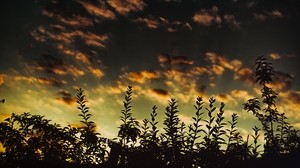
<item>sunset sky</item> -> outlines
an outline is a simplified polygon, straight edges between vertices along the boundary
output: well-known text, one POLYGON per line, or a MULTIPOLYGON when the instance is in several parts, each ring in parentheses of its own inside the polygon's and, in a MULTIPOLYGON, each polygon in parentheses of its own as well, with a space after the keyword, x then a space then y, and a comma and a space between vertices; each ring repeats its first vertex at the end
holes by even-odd
POLYGON ((254 61, 257 56, 266 55, 273 64, 277 73, 272 87, 279 95, 277 102, 278 112, 285 113, 294 127, 300 130, 300 9, 300 1, 294 0, 147 0, 64 0, 34 0, 30 1, 10 0, 1 3, 0 50, 0 99, 5 98, 6 102, 0 105, 0 121, 10 116, 12 112, 19 114, 26 112, 43 115, 55 122, 64 125, 79 125, 79 119, 75 101, 76 91, 80 86, 85 90, 86 96, 99 132, 109 138, 116 137, 125 91, 128 85, 133 85, 133 116, 140 120, 148 118, 153 104, 158 106, 158 119, 161 125, 164 118, 165 108, 170 98, 176 98, 179 103, 179 118, 187 124, 191 124, 191 117, 194 113, 193 105, 197 96, 202 96, 207 104, 209 97, 214 96, 217 100, 216 106, 225 101, 225 121, 229 120, 232 113, 238 113, 240 131, 246 136, 254 125, 261 127, 254 117, 243 110, 243 105, 249 98, 260 97, 260 86, 254 83, 254 61))

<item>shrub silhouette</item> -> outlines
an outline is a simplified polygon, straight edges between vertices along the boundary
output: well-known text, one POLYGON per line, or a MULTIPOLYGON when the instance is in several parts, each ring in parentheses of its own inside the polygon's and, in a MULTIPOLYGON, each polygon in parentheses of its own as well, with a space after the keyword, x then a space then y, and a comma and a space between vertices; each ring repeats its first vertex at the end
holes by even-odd
POLYGON ((251 112, 261 123, 261 128, 254 126, 252 135, 248 135, 244 141, 238 128, 238 116, 235 112, 228 121, 224 118, 225 104, 221 102, 219 108, 216 104, 216 98, 210 97, 207 106, 201 97, 197 98, 194 106, 195 111, 191 119, 192 123, 187 125, 179 120, 178 100, 172 98, 165 109, 162 133, 158 130, 157 107, 153 106, 148 119, 144 119, 141 124, 133 115, 131 106, 133 89, 130 85, 125 94, 120 118, 121 122, 118 133, 117 138, 109 139, 102 137, 100 133, 96 132, 96 123, 92 120, 93 116, 86 104, 87 102, 83 89, 79 88, 77 92, 77 102, 80 120, 82 126, 78 127, 70 126, 62 127, 58 124, 54 123, 42 116, 28 113, 14 114, 0 123, 0 142, 5 150, 0 155, 0 167, 103 167, 111 168, 118 167, 157 167, 182 168, 199 167, 203 168, 266 167, 279 167, 289 165, 295 166, 300 153, 300 138, 297 131, 288 123, 285 114, 277 112, 276 103, 277 94, 269 85, 275 73, 271 63, 263 56, 256 58, 256 82, 262 86, 261 93, 261 99, 253 98, 244 103, 244 110, 251 112), (263 130, 265 143, 259 144, 259 138, 263 130), (254 142, 249 145, 249 138, 254 142))
MULTIPOLYGON (((261 56, 256 59, 256 80, 262 87, 261 92, 262 102, 266 105, 262 110, 261 108, 260 101, 256 98, 251 99, 247 101, 244 105, 244 109, 249 112, 252 112, 255 116, 261 122, 263 129, 265 137, 264 151, 264 155, 268 157, 274 157, 282 153, 290 153, 286 150, 287 138, 285 137, 291 134, 296 134, 297 131, 285 121, 287 118, 284 113, 280 114, 277 110, 276 105, 276 99, 278 95, 273 89, 268 86, 269 83, 272 82, 272 78, 275 74, 274 68, 270 62, 269 63, 265 56, 261 56)), ((299 151, 299 145, 295 145, 300 142, 299 141, 295 144, 293 143, 288 142, 289 145, 294 144, 293 148, 299 151)))

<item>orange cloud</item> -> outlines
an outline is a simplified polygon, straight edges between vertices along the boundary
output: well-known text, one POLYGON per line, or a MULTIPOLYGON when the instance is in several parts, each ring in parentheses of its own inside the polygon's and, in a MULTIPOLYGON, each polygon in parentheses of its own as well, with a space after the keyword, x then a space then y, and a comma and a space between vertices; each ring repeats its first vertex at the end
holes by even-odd
POLYGON ((142 0, 108 0, 108 3, 119 13, 123 15, 125 15, 131 12, 142 11, 146 5, 142 0))
POLYGON ((100 69, 98 68, 88 67, 88 68, 93 75, 99 78, 100 78, 104 76, 104 72, 100 69))
POLYGON ((175 20, 171 21, 166 19, 167 18, 161 17, 157 17, 150 16, 146 17, 140 17, 136 19, 133 20, 133 22, 144 24, 147 27, 151 29, 156 29, 161 28, 168 32, 175 32, 179 30, 180 29, 188 30, 192 30, 192 28, 190 24, 186 22, 186 23, 175 20))
POLYGON ((237 103, 235 99, 231 96, 227 94, 218 94, 216 97, 216 98, 218 101, 226 103, 231 102, 231 104, 236 104, 237 103))
POLYGON ((198 75, 207 74, 211 74, 211 73, 206 67, 194 66, 196 67, 192 67, 192 68, 188 74, 190 76, 198 75))
POLYGON ((129 80, 133 82, 138 82, 136 83, 144 84, 146 81, 154 79, 158 79, 160 76, 159 72, 155 71, 151 72, 152 71, 142 71, 140 72, 130 72, 125 74, 125 77, 129 80))
POLYGON ((61 42, 66 44, 70 44, 74 43, 77 38, 84 40, 85 44, 89 46, 96 47, 100 47, 104 48, 106 46, 105 43, 108 39, 108 35, 100 35, 89 32, 84 32, 79 30, 71 31, 67 31, 62 27, 56 27, 55 25, 51 25, 47 28, 43 26, 40 26, 32 32, 31 33, 35 40, 39 41, 44 42, 48 39, 53 40, 57 42, 61 42))
POLYGON ((269 56, 271 59, 276 60, 281 59, 281 56, 279 54, 275 53, 270 53, 269 56))
POLYGON ((193 19, 193 21, 199 24, 201 24, 208 27, 215 23, 216 24, 218 25, 221 24, 222 20, 220 16, 218 14, 218 8, 215 6, 214 6, 210 9, 202 9, 194 14, 193 19))
POLYGON ((255 96, 250 95, 248 91, 244 90, 232 90, 230 93, 232 97, 237 98, 235 99, 246 101, 254 97, 255 96))
POLYGON ((92 63, 91 62, 89 56, 82 52, 81 51, 69 49, 69 48, 61 44, 60 43, 57 47, 57 49, 61 51, 63 53, 69 56, 71 56, 75 58, 77 60, 83 63, 88 65, 92 63))
POLYGON ((288 117, 293 119, 298 120, 300 119, 300 110, 299 112, 300 106, 300 91, 290 90, 291 91, 279 92, 278 98, 278 102, 276 106, 277 107, 279 112, 281 113, 284 112, 287 116, 288 117))
POLYGON ((145 24, 148 28, 152 29, 156 29, 159 28, 160 24, 158 20, 157 20, 152 17, 147 17, 149 18, 138 18, 134 20, 134 22, 141 23, 145 24))
POLYGON ((63 81, 58 80, 54 78, 46 78, 40 77, 40 78, 24 76, 15 76, 11 78, 15 81, 23 81, 28 83, 37 84, 41 84, 50 85, 58 87, 62 86, 63 84, 67 84, 67 82, 62 80, 63 81))
POLYGON ((218 55, 214 52, 206 52, 205 55, 208 60, 213 64, 219 65, 223 67, 224 68, 231 70, 236 71, 241 68, 242 64, 243 63, 239 60, 237 60, 235 59, 230 61, 223 56, 218 55))
POLYGON ((4 74, 0 74, 0 85, 2 85, 5 81, 4 82, 5 75, 4 74))
POLYGON ((52 69, 52 70, 55 74, 62 75, 70 75, 75 77, 79 77, 84 75, 85 74, 84 71, 81 70, 77 68, 72 65, 67 65, 65 66, 57 67, 52 69))
POLYGON ((60 15, 44 9, 42 12, 42 14, 48 17, 53 18, 61 22, 70 26, 76 26, 74 27, 85 26, 92 26, 93 24, 92 20, 88 18, 79 15, 75 15, 71 17, 67 17, 63 16, 60 15))
POLYGON ((222 75, 224 71, 225 71, 223 67, 218 65, 212 65, 211 71, 217 75, 222 75))
POLYGON ((81 0, 77 1, 86 9, 86 11, 92 15, 99 17, 100 17, 108 19, 115 19, 116 17, 114 13, 108 9, 107 8, 104 3, 105 2, 99 1, 98 2, 100 3, 96 4, 93 4, 86 1, 81 0))

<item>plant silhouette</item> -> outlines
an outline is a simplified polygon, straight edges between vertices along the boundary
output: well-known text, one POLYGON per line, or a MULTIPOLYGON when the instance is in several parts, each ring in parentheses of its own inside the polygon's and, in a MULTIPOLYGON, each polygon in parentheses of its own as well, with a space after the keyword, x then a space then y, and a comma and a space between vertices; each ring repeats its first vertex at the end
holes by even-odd
MULTIPOLYGON (((0 123, 0 142, 5 151, 0 154, 0 167, 6 168, 41 167, 105 167, 109 168, 122 167, 134 168, 143 167, 191 168, 196 167, 206 168, 263 167, 280 167, 288 165, 296 167, 300 152, 300 138, 297 130, 290 125, 286 116, 277 110, 276 101, 278 94, 272 89, 270 84, 276 74, 272 64, 262 55, 255 60, 256 67, 255 71, 256 81, 261 87, 261 98, 250 99, 243 104, 244 110, 252 113, 261 124, 252 128, 253 133, 244 140, 238 126, 238 115, 234 112, 228 120, 224 116, 226 110, 223 102, 218 106, 216 99, 211 97, 206 104, 201 97, 197 97, 194 106, 195 112, 191 112, 191 124, 187 125, 180 120, 178 107, 180 103, 174 98, 170 99, 164 113, 164 121, 157 120, 158 112, 157 106, 153 106, 148 119, 143 119, 141 124, 134 116, 132 112, 132 101, 133 87, 129 85, 126 91, 121 112, 119 129, 117 137, 113 139, 104 138, 96 130, 97 125, 93 120, 93 115, 89 110, 84 90, 80 88, 77 91, 77 105, 81 126, 77 127, 69 125, 65 127, 52 122, 43 116, 28 113, 14 114, 0 123), (161 131, 158 126, 159 121, 163 124, 161 131), (260 138, 264 138, 264 143, 260 142, 260 138)), ((4 103, 4 99, 0 101, 4 103)))

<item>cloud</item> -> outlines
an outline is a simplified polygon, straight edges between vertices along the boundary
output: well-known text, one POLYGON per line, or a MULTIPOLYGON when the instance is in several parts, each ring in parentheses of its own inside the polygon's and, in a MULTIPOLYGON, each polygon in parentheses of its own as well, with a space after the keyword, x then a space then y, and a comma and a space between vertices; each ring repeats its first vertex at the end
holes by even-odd
POLYGON ((279 92, 278 98, 278 102, 276 106, 277 107, 279 112, 281 113, 285 113, 286 114, 288 118, 293 118, 291 119, 299 120, 300 119, 300 115, 299 111, 300 107, 300 91, 290 90, 288 91, 279 92))
POLYGON ((284 15, 279 10, 275 9, 271 11, 266 11, 262 13, 253 13, 254 18, 259 21, 263 22, 267 20, 268 19, 279 19, 284 18, 284 15))
POLYGON ((207 69, 209 68, 198 66, 194 66, 194 68, 193 66, 188 74, 190 76, 192 76, 197 75, 195 76, 206 74, 211 74, 211 72, 207 69))
POLYGON ((106 47, 105 43, 106 43, 108 39, 108 35, 99 35, 94 33, 88 32, 84 32, 80 30, 69 31, 65 29, 66 28, 58 25, 49 25, 48 27, 42 26, 40 26, 36 29, 31 32, 32 37, 36 40, 41 42, 45 42, 48 40, 52 40, 58 43, 62 43, 70 45, 75 43, 78 40, 83 40, 83 41, 87 46, 94 47, 98 47, 102 48, 106 47))
POLYGON ((211 70, 214 74, 219 75, 219 76, 223 74, 224 70, 225 71, 223 67, 218 65, 212 65, 211 70))
POLYGON ((164 96, 165 96, 169 95, 168 91, 163 89, 152 89, 152 93, 153 92, 159 95, 164 96))
POLYGON ((222 23, 222 19, 221 18, 218 14, 219 8, 215 6, 214 6, 210 9, 202 9, 196 12, 193 17, 193 21, 197 23, 208 27, 214 24, 220 25, 222 23))
POLYGON ((232 90, 230 93, 231 96, 238 100, 246 101, 254 97, 255 96, 250 95, 248 91, 244 90, 232 90))
POLYGON ((73 97, 72 97, 71 93, 65 90, 60 90, 57 94, 61 97, 56 98, 56 100, 60 101, 68 105, 73 105, 75 103, 76 99, 73 97))
POLYGON ((206 52, 205 55, 207 60, 208 60, 213 64, 218 65, 224 68, 231 70, 236 71, 242 67, 242 61, 238 60, 235 59, 230 61, 226 58, 223 56, 216 54, 218 53, 212 52, 206 52))
POLYGON ((268 15, 273 18, 283 18, 284 17, 282 13, 278 10, 274 10, 270 12, 267 12, 268 15))
POLYGON ((104 5, 106 4, 102 1, 97 1, 99 2, 94 4, 86 1, 80 0, 78 2, 84 7, 86 11, 92 15, 102 18, 108 19, 112 19, 112 20, 116 18, 115 14, 104 5))
POLYGON ((269 56, 271 59, 276 60, 283 58, 277 53, 270 53, 269 56))
POLYGON ((263 22, 267 20, 268 16, 264 14, 254 13, 253 15, 256 20, 263 22))
POLYGON ((4 74, 0 74, 0 86, 5 82, 4 77, 5 79, 5 75, 4 74))
POLYGON ((158 61, 162 67, 164 67, 169 64, 170 65, 183 65, 181 66, 187 65, 187 66, 195 64, 194 63, 194 61, 189 60, 188 57, 184 56, 171 56, 167 54, 160 54, 158 57, 158 61))
POLYGON ((176 32, 179 30, 192 30, 192 26, 187 22, 183 22, 176 20, 169 20, 165 18, 160 16, 160 17, 149 16, 147 17, 139 17, 135 19, 133 19, 133 22, 142 24, 151 29, 162 29, 168 32, 176 32))
POLYGON ((137 23, 142 23, 146 26, 151 29, 156 29, 160 27, 160 23, 159 20, 156 19, 150 16, 151 17, 146 18, 148 17, 142 18, 140 17, 134 20, 133 21, 137 23))
POLYGON ((88 68, 92 74, 98 78, 100 78, 104 76, 104 72, 100 69, 98 68, 94 68, 90 66, 88 68))
POLYGON ((275 90, 287 90, 291 88, 292 82, 294 78, 294 75, 292 74, 282 72, 278 71, 275 74, 274 78, 273 76, 273 80, 270 84, 269 82, 269 86, 275 90))
POLYGON ((79 77, 85 74, 84 71, 81 70, 74 66, 70 64, 69 65, 65 63, 64 62, 62 59, 60 59, 48 54, 43 54, 41 58, 38 62, 31 66, 31 68, 38 71, 42 71, 47 73, 51 73, 59 75, 70 75, 74 77, 79 77))
POLYGON ((167 90, 163 89, 153 89, 143 88, 145 89, 140 90, 142 89, 134 89, 138 92, 143 96, 144 96, 150 100, 154 100, 160 103, 161 104, 165 105, 169 102, 167 101, 170 100, 172 96, 167 90))
POLYGON ((143 0, 108 0, 109 5, 113 7, 117 12, 123 15, 125 15, 131 12, 134 12, 141 11, 145 8, 146 4, 143 0))
POLYGON ((228 94, 218 94, 216 97, 217 100, 221 102, 228 103, 228 105, 230 101, 230 105, 235 104, 237 104, 236 100, 230 95, 228 94))
POLYGON ((247 68, 243 68, 239 69, 239 70, 235 72, 234 76, 234 80, 240 80, 245 82, 249 84, 254 84, 255 82, 255 76, 254 72, 251 69, 247 68))
POLYGON ((33 84, 40 84, 49 85, 57 87, 61 87, 63 85, 67 84, 67 82, 62 80, 60 80, 53 78, 37 77, 21 76, 15 76, 11 78, 15 81, 22 81, 33 84))
POLYGON ((154 79, 158 79, 160 76, 159 72, 157 71, 149 71, 143 70, 145 71, 137 72, 132 72, 126 73, 120 77, 128 79, 130 81, 138 83, 143 84, 150 80, 154 79))
POLYGON ((237 20, 235 16, 230 14, 226 14, 222 17, 224 18, 224 22, 226 23, 232 28, 236 29, 240 29, 241 27, 241 23, 238 21, 237 20))
POLYGON ((57 49, 62 53, 66 55, 74 57, 76 60, 85 64, 89 65, 91 64, 91 60, 90 56, 89 56, 85 53, 77 50, 73 50, 69 48, 68 47, 61 44, 57 46, 57 49))
POLYGON ((47 17, 55 19, 59 21, 64 24, 71 26, 78 27, 83 27, 92 26, 93 24, 93 23, 92 19, 78 15, 72 15, 71 17, 63 16, 57 13, 52 12, 52 11, 44 9, 42 12, 42 15, 47 16, 47 17))

